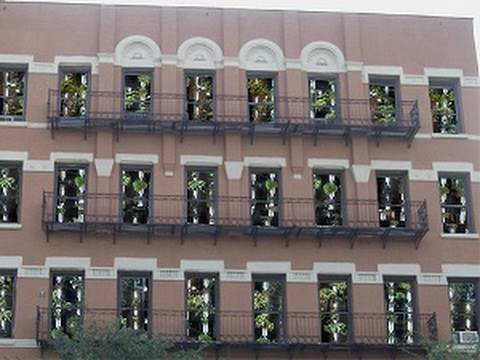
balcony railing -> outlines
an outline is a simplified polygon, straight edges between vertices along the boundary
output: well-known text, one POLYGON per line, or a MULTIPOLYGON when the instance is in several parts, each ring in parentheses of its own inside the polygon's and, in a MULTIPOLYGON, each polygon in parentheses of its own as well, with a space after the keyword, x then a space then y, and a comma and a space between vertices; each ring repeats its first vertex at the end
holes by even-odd
MULTIPOLYGON (((338 337, 338 341, 325 341, 324 333, 326 329, 322 324, 321 315, 317 313, 296 312, 284 313, 280 315, 280 319, 275 325, 280 328, 275 330, 276 337, 272 338, 258 337, 253 313, 248 311, 218 311, 215 315, 215 327, 207 342, 203 342, 201 337, 192 337, 188 327, 187 313, 182 311, 151 310, 148 315, 149 332, 162 338, 182 345, 200 343, 213 346, 266 346, 271 349, 298 345, 316 348, 330 348, 334 350, 345 350, 357 346, 365 348, 407 348, 420 350, 428 341, 437 341, 437 326, 435 314, 416 314, 414 318, 413 327, 409 329, 408 337, 401 336, 406 329, 401 329, 392 335, 391 326, 391 315, 379 313, 373 314, 349 314, 346 318, 345 330, 346 336, 338 337)), ((82 320, 83 326, 87 327, 94 324, 99 326, 112 324, 119 320, 118 309, 95 309, 87 308, 82 312, 83 316, 82 320)), ((51 316, 47 308, 37 308, 36 338, 38 342, 45 346, 51 342, 52 327, 51 316)))
POLYGON ((258 202, 247 197, 217 197, 213 203, 207 205, 201 201, 196 206, 208 206, 208 211, 200 209, 197 213, 204 216, 191 217, 191 200, 179 195, 152 195, 149 201, 127 203, 121 194, 103 194, 89 193, 83 197, 81 203, 69 202, 74 208, 60 210, 55 193, 44 193, 42 222, 47 235, 53 231, 74 231, 83 234, 87 233, 110 232, 115 236, 120 233, 145 233, 149 240, 151 236, 164 235, 179 235, 183 237, 190 234, 198 235, 203 234, 217 237, 223 233, 240 233, 251 236, 255 239, 262 235, 284 236, 287 241, 300 237, 313 237, 319 239, 319 245, 324 238, 344 237, 350 239, 352 247, 355 239, 363 237, 380 237, 385 247, 388 238, 413 239, 417 245, 428 229, 427 211, 425 202, 407 202, 401 206, 406 220, 399 224, 395 208, 390 209, 392 222, 385 221, 385 208, 379 208, 378 202, 373 200, 344 200, 341 204, 341 215, 338 219, 338 208, 335 209, 336 220, 333 225, 325 226, 325 218, 332 215, 322 207, 320 212, 313 199, 285 198, 272 208, 265 202, 258 202), (126 206, 142 206, 141 209, 131 209, 126 206), (130 216, 141 212, 141 217, 130 216), (68 212, 68 218, 63 215, 68 212))
POLYGON ((335 106, 335 116, 327 118, 316 118, 317 114, 312 108, 311 99, 307 97, 276 97, 273 105, 273 115, 266 120, 258 121, 249 110, 249 101, 247 96, 215 95, 203 117, 196 113, 183 94, 161 93, 152 95, 148 105, 148 111, 126 111, 123 92, 88 91, 86 95, 86 114, 79 116, 62 116, 65 112, 60 109, 60 91, 50 89, 48 100, 48 119, 52 131, 63 129, 78 129, 86 133, 99 129, 112 129, 117 135, 121 132, 155 132, 174 131, 182 135, 187 132, 205 132, 215 134, 226 131, 240 131, 253 137, 255 133, 288 135, 293 134, 312 135, 316 142, 317 136, 348 136, 353 133, 362 133, 377 139, 384 136, 404 138, 410 143, 420 127, 417 101, 401 101, 395 110, 395 116, 379 121, 377 111, 372 107, 369 99, 339 99, 335 106))

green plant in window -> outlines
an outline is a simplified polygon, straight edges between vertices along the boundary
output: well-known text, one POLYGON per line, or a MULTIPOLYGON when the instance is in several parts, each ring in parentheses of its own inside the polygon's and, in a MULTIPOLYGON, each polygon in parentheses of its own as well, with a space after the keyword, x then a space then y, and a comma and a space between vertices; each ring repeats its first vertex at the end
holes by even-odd
POLYGON ((331 91, 324 91, 320 94, 316 94, 313 99, 312 106, 314 111, 324 113, 323 117, 327 120, 331 120, 336 118, 336 114, 335 109, 332 105, 335 103, 336 97, 335 92, 331 91))
POLYGON ((446 186, 440 186, 439 191, 440 189, 440 195, 443 196, 448 196, 450 192, 450 189, 446 186))
POLYGON ((87 84, 82 81, 82 74, 76 73, 67 73, 64 77, 61 89, 63 110, 63 115, 72 117, 82 115, 84 115, 85 111, 85 101, 87 89, 87 84))
POLYGON ((269 192, 277 189, 278 187, 278 182, 275 180, 271 179, 267 179, 265 182, 265 187, 269 192))
POLYGON ((267 100, 271 100, 273 97, 273 89, 269 87, 266 80, 262 79, 254 78, 256 79, 249 79, 248 81, 248 85, 249 95, 252 97, 256 97, 267 100))
POLYGON ((126 187, 130 185, 131 181, 132 180, 130 176, 126 175, 123 175, 121 179, 121 182, 122 186, 126 187))
POLYGON ((205 181, 200 178, 198 173, 196 174, 192 174, 191 178, 188 180, 187 185, 188 190, 192 191, 196 191, 201 192, 205 190, 206 185, 207 185, 205 181))
POLYGON ((313 185, 313 186, 315 190, 319 190, 322 186, 322 180, 314 176, 313 185))
POLYGON ((144 182, 146 181, 140 179, 137 179, 132 183, 132 187, 137 194, 139 194, 146 190, 148 186, 147 182, 144 182))
POLYGON ((1 169, 0 174, 0 188, 4 190, 12 190, 15 188, 16 182, 15 178, 9 175, 9 170, 7 169, 1 169))
POLYGON ((330 182, 323 184, 323 189, 324 193, 328 196, 333 195, 338 191, 338 186, 334 183, 330 182))
POLYGON ((262 313, 258 315, 257 315, 255 319, 255 323, 258 328, 267 330, 268 331, 273 331, 274 329, 274 324, 269 318, 269 314, 267 313, 262 313))
POLYGON ((197 340, 198 342, 205 343, 212 342, 213 340, 213 339, 210 335, 202 333, 203 334, 198 335, 197 340))
POLYGON ((137 87, 126 87, 125 92, 125 98, 124 98, 126 110, 132 112, 146 112, 150 111, 150 106, 149 102, 150 98, 150 88, 151 80, 149 75, 145 74, 141 74, 136 77, 137 87))
POLYGON ((79 189, 83 188, 85 184, 85 179, 84 177, 79 175, 74 178, 75 187, 76 185, 77 189, 79 189))

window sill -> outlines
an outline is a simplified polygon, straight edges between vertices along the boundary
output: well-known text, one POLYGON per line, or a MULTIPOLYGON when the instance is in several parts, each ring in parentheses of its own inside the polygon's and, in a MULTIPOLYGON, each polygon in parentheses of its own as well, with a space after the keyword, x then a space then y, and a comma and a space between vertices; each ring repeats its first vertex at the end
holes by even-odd
POLYGON ((469 138, 467 134, 446 134, 436 133, 432 133, 432 139, 467 139, 469 138))
POLYGON ((0 230, 18 230, 22 228, 22 224, 20 223, 3 223, 1 224, 0 225, 0 230))
POLYGON ((1 121, 1 117, 0 120, 0 127, 26 127, 28 126, 27 121, 23 120, 24 121, 1 121))
POLYGON ((442 238, 449 239, 466 239, 475 240, 479 239, 479 234, 477 233, 456 234, 454 234, 442 233, 441 236, 442 238))

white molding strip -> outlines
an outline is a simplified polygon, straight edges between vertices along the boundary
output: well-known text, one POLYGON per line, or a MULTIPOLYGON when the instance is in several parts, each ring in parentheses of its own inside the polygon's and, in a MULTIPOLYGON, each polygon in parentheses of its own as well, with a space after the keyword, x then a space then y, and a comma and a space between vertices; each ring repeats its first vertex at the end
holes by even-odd
POLYGON ((24 151, 0 151, 0 161, 18 161, 25 162, 28 158, 28 152, 24 151))
POLYGON ((244 270, 239 270, 232 269, 228 270, 225 270, 221 272, 220 273, 220 281, 231 282, 251 282, 252 278, 251 277, 251 272, 244 270))
POLYGON ((138 271, 153 271, 157 269, 157 258, 149 258, 127 257, 115 257, 114 262, 114 266, 115 270, 120 271, 127 271, 131 270, 138 271))
POLYGON ((81 269, 83 270, 89 268, 91 264, 91 259, 88 257, 47 257, 45 261, 45 267, 49 268, 70 269, 81 269))
POLYGON ((94 153, 89 153, 67 152, 51 152, 50 155, 50 160, 55 163, 56 162, 92 162, 94 157, 94 153))
POLYGON ((180 265, 180 269, 185 272, 218 272, 223 271, 225 267, 223 260, 181 260, 180 265))
POLYGON ((349 159, 331 158, 308 158, 307 160, 307 164, 309 168, 328 169, 334 170, 337 169, 347 169, 350 167, 350 163, 349 159))
POLYGON ((117 276, 115 268, 111 267, 91 267, 86 269, 85 273, 85 277, 86 279, 99 280, 103 280, 116 279, 117 276))
POLYGON ((48 279, 49 277, 49 271, 47 267, 40 265, 41 266, 35 265, 22 265, 21 267, 17 269, 17 276, 20 278, 37 278, 48 279))
POLYGON ((471 264, 442 264, 442 272, 445 276, 450 277, 475 277, 480 278, 480 265, 476 264, 475 265, 471 264))
POLYGON ((28 348, 30 349, 39 347, 36 339, 20 339, 16 338, 14 339, 0 339, 0 348, 17 348, 15 349, 24 348, 28 348))
POLYGON ((115 162, 117 163, 136 164, 157 164, 159 161, 159 156, 156 154, 141 154, 121 153, 117 153, 115 156, 115 162))
POLYGON ((257 262, 247 262, 246 266, 247 270, 253 273, 261 273, 282 274, 287 274, 291 269, 291 263, 289 262, 276 261, 272 262, 262 261, 257 262))
POLYGON ((158 269, 153 272, 153 280, 166 281, 183 281, 184 279, 184 272, 179 269, 175 269, 174 268, 170 269, 158 269))
POLYGON ((21 256, 0 256, 0 268, 5 269, 17 269, 22 266, 23 262, 23 257, 21 256))
POLYGON ((421 269, 419 264, 378 264, 377 269, 378 273, 382 276, 389 275, 412 276, 417 276, 421 273, 421 269))
POLYGON ((23 227, 24 226, 20 223, 1 223, 0 226, 0 230, 21 230, 23 227))
POLYGON ((346 262, 314 262, 313 265, 313 273, 320 275, 353 275, 356 271, 356 266, 354 263, 346 262))
POLYGON ((180 158, 180 163, 181 165, 190 166, 221 166, 223 163, 223 157, 221 156, 199 155, 181 155, 180 158))
POLYGON ((479 238, 479 234, 477 233, 469 233, 461 234, 463 233, 454 234, 446 233, 442 233, 440 238, 449 239, 468 240, 478 240, 479 238))
POLYGON ((259 157, 261 156, 252 157, 246 156, 248 157, 244 157, 244 165, 248 167, 264 167, 277 168, 286 167, 286 158, 280 157, 259 157))

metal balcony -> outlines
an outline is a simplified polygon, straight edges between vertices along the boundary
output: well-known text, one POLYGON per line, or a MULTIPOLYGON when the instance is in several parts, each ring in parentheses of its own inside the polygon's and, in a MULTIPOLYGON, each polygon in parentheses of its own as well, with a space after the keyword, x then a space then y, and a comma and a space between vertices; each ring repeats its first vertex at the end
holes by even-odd
POLYGON ((256 243, 258 237, 273 236, 284 238, 286 246, 292 241, 301 237, 317 238, 320 246, 323 239, 348 238, 352 248, 357 238, 380 238, 384 247, 389 239, 412 240, 417 247, 420 241, 428 230, 428 221, 426 203, 414 201, 391 207, 387 212, 387 221, 385 221, 385 207, 380 207, 376 200, 346 200, 332 210, 322 204, 315 204, 313 199, 286 198, 273 206, 259 200, 252 200, 247 197, 218 197, 212 202, 197 202, 180 195, 154 195, 140 204, 126 205, 122 194, 101 194, 89 193, 81 199, 69 199, 70 208, 61 210, 63 215, 59 217, 58 200, 55 194, 45 192, 43 196, 42 215, 42 223, 48 239, 51 232, 76 232, 81 234, 81 240, 84 234, 105 233, 113 234, 114 242, 118 234, 145 234, 148 241, 155 236, 178 236, 182 239, 189 235, 198 235, 212 236, 215 242, 222 234, 238 234, 252 237, 256 243), (403 221, 398 221, 400 215, 403 221))
MULTIPOLYGON (((319 114, 312 107, 311 100, 307 97, 276 97, 267 116, 261 117, 251 115, 257 109, 259 104, 251 104, 247 96, 217 95, 208 104, 208 115, 203 117, 193 113, 191 102, 187 102, 183 94, 164 93, 154 94, 147 100, 142 102, 142 112, 125 111, 123 92, 89 91, 86 95, 83 114, 76 116, 67 116, 60 108, 60 94, 58 90, 49 90, 48 103, 48 122, 53 134, 59 130, 76 130, 83 131, 86 137, 88 133, 102 129, 112 130, 117 137, 124 132, 156 133, 171 132, 180 134, 182 140, 185 133, 201 133, 210 134, 215 138, 217 134, 227 132, 238 132, 251 136, 252 143, 256 134, 281 135, 284 141, 289 134, 311 135, 316 143, 319 136, 331 136, 344 137, 347 141, 352 134, 362 134, 378 140, 383 137, 391 137, 405 139, 409 145, 420 127, 418 106, 417 101, 400 101, 395 111, 384 118, 377 112, 369 99, 339 99, 332 108, 335 115, 328 119, 315 117, 319 114)), ((206 106, 203 102, 194 106, 206 106)))
MULTIPOLYGON (((213 349, 228 348, 242 348, 277 350, 281 349, 289 351, 297 349, 307 349, 325 352, 332 351, 351 351, 366 352, 379 350, 388 351, 422 351, 426 343, 438 340, 436 314, 415 314, 397 313, 393 314, 375 313, 348 313, 346 317, 344 336, 336 337, 328 333, 320 313, 294 312, 280 313, 270 334, 264 337, 255 324, 255 314, 249 311, 217 311, 214 316, 215 320, 207 342, 199 341, 198 330, 191 327, 188 318, 188 313, 184 311, 148 310, 148 332, 182 346, 202 346, 213 349)), ((117 309, 99 309, 85 308, 81 314, 83 326, 112 324, 119 320, 119 313, 117 309)), ((48 308, 37 308, 36 333, 37 342, 44 347, 51 344, 52 319, 48 308)))

